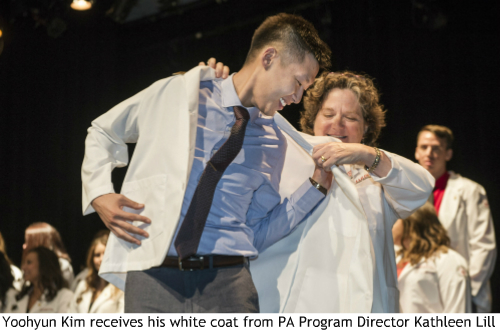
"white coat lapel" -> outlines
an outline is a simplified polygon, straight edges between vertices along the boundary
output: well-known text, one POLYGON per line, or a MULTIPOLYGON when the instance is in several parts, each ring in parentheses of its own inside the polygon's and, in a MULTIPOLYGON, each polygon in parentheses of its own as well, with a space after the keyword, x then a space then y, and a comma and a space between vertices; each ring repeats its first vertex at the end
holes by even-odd
MULTIPOLYGON (((108 284, 94 302, 91 307, 89 313, 96 313, 96 312, 101 306, 101 305, 109 299, 111 294, 110 288, 111 284, 108 284)), ((89 303, 90 305, 90 300, 89 303)))
POLYGON ((187 95, 189 115, 189 155, 187 167, 188 168, 186 182, 188 182, 193 163, 196 140, 196 133, 198 114, 200 83, 202 81, 211 80, 215 79, 215 71, 207 66, 205 67, 198 67, 191 70, 184 74, 184 77, 187 95))
POLYGON ((439 211, 439 218, 444 227, 448 228, 455 217, 459 207, 460 201, 461 203, 462 189, 463 189, 461 181, 458 175, 450 171, 450 177, 448 180, 441 205, 439 211))
POLYGON ((401 272, 399 278, 398 276, 398 281, 402 281, 410 272, 414 270, 415 266, 419 265, 418 264, 414 265, 410 265, 412 264, 408 262, 406 266, 405 266, 401 272))

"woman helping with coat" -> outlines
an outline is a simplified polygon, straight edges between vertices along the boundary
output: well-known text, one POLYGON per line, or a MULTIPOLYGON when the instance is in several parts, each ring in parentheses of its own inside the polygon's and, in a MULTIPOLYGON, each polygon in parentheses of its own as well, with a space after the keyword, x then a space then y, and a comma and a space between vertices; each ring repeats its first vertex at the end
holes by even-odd
POLYGON ((385 112, 379 102, 379 94, 371 79, 367 76, 346 71, 338 73, 323 73, 304 97, 304 110, 302 114, 301 125, 304 132, 315 136, 295 132, 284 119, 275 118, 280 128, 287 133, 288 149, 281 181, 280 192, 284 198, 316 165, 329 169, 341 168, 341 172, 337 171, 328 196, 310 214, 294 232, 261 253, 251 269, 259 294, 261 312, 397 312, 399 308, 395 258, 391 229, 397 218, 409 216, 413 211, 425 203, 434 185, 434 178, 419 165, 405 158, 375 147, 381 130, 385 125, 385 112), (316 146, 309 155, 298 146, 301 138, 316 146), (351 216, 353 205, 361 205, 356 217, 351 216), (340 199, 342 191, 348 192, 349 198, 340 199), (345 179, 349 182, 339 189, 341 179, 345 179), (300 138, 289 138, 298 134, 300 138))
POLYGON ((85 279, 80 282, 77 287, 73 299, 71 303, 69 312, 74 313, 123 313, 124 309, 124 293, 113 285, 101 278, 98 274, 104 254, 109 234, 97 236, 92 242, 87 254, 87 264, 88 274, 85 279))

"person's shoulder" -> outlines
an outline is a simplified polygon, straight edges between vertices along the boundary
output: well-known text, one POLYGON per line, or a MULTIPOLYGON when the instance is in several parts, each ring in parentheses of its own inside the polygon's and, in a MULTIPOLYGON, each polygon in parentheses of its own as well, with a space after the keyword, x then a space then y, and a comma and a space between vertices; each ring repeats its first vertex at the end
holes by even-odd
POLYGON ((439 252, 439 253, 436 257, 436 262, 439 263, 445 263, 449 265, 452 264, 456 266, 457 267, 464 268, 467 272, 468 268, 467 265, 467 261, 457 252, 454 250, 448 247, 447 252, 439 252))
POLYGON ((480 184, 474 181, 459 174, 452 171, 449 171, 450 176, 449 180, 455 180, 463 185, 477 187, 482 187, 480 184))
POLYGON ((74 292, 75 295, 79 295, 79 294, 87 289, 87 283, 85 279, 84 279, 80 281, 76 287, 75 291, 74 292))
POLYGON ((74 294, 70 289, 66 288, 61 288, 58 292, 56 296, 56 299, 65 300, 71 299, 72 298, 74 294))

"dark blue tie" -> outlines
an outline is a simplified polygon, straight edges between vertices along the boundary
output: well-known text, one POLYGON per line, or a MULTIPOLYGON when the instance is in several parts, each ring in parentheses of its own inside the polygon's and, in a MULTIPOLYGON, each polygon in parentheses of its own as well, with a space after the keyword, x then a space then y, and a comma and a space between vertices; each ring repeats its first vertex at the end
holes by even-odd
POLYGON ((182 260, 196 254, 199 244, 212 203, 216 187, 225 170, 234 159, 240 151, 242 147, 247 124, 250 117, 248 112, 244 107, 234 106, 234 110, 236 121, 231 130, 231 133, 228 139, 212 157, 205 167, 195 191, 186 215, 180 228, 174 243, 178 256, 182 260))

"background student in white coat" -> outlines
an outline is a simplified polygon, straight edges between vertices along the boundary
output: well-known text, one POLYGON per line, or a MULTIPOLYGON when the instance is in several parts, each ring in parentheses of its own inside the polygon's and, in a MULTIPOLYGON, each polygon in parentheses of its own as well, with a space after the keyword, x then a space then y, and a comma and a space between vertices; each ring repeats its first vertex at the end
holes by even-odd
POLYGON ((27 227, 25 231, 25 242, 23 245, 23 261, 28 251, 39 246, 43 246, 55 252, 58 257, 61 270, 64 278, 70 287, 75 276, 74 275, 71 260, 67 252, 59 231, 54 227, 48 223, 44 222, 36 222, 27 227))
POLYGON ((16 294, 11 291, 7 299, 7 305, 4 312, 9 313, 67 313, 74 293, 67 288, 67 284, 62 275, 57 255, 53 251, 41 246, 39 246, 27 252, 23 261, 22 269, 24 274, 24 285, 20 293, 16 294))
POLYGON ((419 165, 407 159, 376 147, 377 140, 385 123, 385 112, 379 101, 379 94, 370 77, 346 71, 322 74, 305 96, 301 124, 303 132, 317 136, 333 136, 341 141, 315 145, 312 156, 314 163, 304 151, 302 158, 291 158, 292 171, 287 172, 287 163, 284 170, 283 181, 288 183, 296 179, 301 180, 303 172, 297 169, 321 166, 327 169, 336 164, 345 166, 350 183, 356 190, 363 210, 362 221, 350 217, 346 205, 338 202, 337 197, 328 195, 329 200, 321 203, 296 231, 262 253, 251 269, 255 276, 264 312, 356 312, 360 313, 379 312, 395 312, 399 310, 395 259, 391 229, 398 216, 405 217, 425 203, 434 183, 432 176, 419 165), (269 267, 274 269, 273 274, 278 273, 277 279, 270 275, 269 267), (280 295, 272 296, 278 290, 280 295))
POLYGON ((449 248, 450 242, 445 230, 439 221, 432 204, 428 203, 404 220, 399 219, 393 227, 394 240, 397 252, 398 286, 400 293, 400 312, 407 313, 462 313, 471 312, 471 301, 470 282, 465 259, 456 252, 449 248))
POLYGON ((1 250, 0 252, 0 313, 2 313, 4 309, 7 304, 7 298, 15 296, 17 292, 13 285, 14 281, 14 277, 11 271, 10 264, 1 250))
POLYGON ((12 274, 14 276, 14 280, 13 285, 16 290, 21 290, 23 283, 23 275, 20 269, 13 264, 9 257, 7 253, 7 249, 5 245, 5 242, 1 233, 0 231, 0 252, 3 253, 5 260, 9 263, 12 274))
POLYGON ((473 310, 479 312, 491 312, 492 297, 489 279, 494 269, 496 258, 496 242, 493 221, 485 189, 477 183, 451 171, 447 171, 447 162, 451 160, 453 153, 452 147, 454 138, 451 130, 445 126, 433 125, 427 125, 421 129, 418 135, 415 156, 419 163, 435 177, 436 181, 434 192, 430 197, 433 201, 439 220, 447 231, 451 241, 450 247, 464 257, 468 264, 471 281, 473 310))
POLYGON ((101 265, 108 239, 109 233, 97 237, 93 240, 87 254, 87 265, 88 273, 85 279, 78 284, 72 301, 70 307, 69 312, 74 313, 122 313, 124 309, 124 296, 123 292, 97 275, 101 265))

